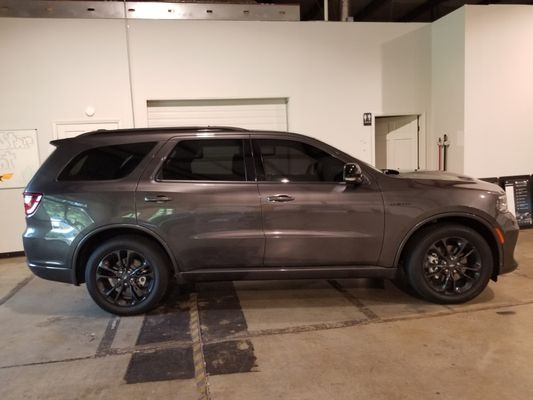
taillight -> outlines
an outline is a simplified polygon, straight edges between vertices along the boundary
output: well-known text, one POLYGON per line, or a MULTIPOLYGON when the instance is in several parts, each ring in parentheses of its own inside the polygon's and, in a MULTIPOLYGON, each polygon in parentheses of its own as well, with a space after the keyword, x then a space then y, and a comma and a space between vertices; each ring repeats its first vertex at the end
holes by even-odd
POLYGON ((25 212, 27 217, 32 216, 36 211, 39 205, 42 198, 42 193, 34 193, 24 192, 23 197, 24 195, 24 202, 25 212))

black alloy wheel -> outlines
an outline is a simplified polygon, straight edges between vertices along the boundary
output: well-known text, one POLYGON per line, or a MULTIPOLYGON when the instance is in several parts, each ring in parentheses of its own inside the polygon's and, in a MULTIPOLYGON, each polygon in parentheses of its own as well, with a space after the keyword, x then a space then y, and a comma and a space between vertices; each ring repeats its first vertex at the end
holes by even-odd
POLYGON ((106 299, 109 303, 119 306, 133 306, 142 302, 148 298, 154 287, 154 273, 153 268, 144 255, 129 249, 120 249, 105 255, 99 263, 96 270, 96 284, 99 291, 106 299))
POLYGON ((142 237, 130 236, 121 236, 106 242, 98 246, 89 258, 85 274, 88 291, 96 303, 106 311, 119 315, 133 315, 149 311, 157 306, 167 290, 169 278, 169 268, 167 259, 157 245, 142 237))
POLYGON ((478 250, 471 242, 464 238, 458 237, 446 237, 437 241, 430 246, 426 253, 424 265, 424 276, 427 282, 435 291, 448 296, 454 296, 470 290, 481 277, 481 257, 478 250))
POLYGON ((425 299, 438 303, 445 304, 462 303, 472 299, 481 293, 487 285, 493 271, 493 259, 491 250, 485 239, 476 231, 468 227, 460 225, 437 225, 426 229, 417 234, 411 244, 405 266, 408 282, 415 291, 425 299))

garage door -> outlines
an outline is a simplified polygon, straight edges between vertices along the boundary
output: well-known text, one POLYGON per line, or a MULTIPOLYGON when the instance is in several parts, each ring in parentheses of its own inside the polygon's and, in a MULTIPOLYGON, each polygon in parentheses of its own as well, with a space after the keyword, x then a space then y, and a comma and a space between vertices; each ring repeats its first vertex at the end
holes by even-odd
POLYGON ((273 130, 284 131, 288 130, 287 117, 287 98, 268 99, 238 99, 216 100, 180 100, 148 101, 148 127, 179 126, 232 126, 250 129, 273 130))
POLYGON ((58 122, 54 123, 55 139, 62 139, 74 137, 86 132, 102 129, 110 130, 119 128, 119 121, 96 121, 94 122, 58 122))

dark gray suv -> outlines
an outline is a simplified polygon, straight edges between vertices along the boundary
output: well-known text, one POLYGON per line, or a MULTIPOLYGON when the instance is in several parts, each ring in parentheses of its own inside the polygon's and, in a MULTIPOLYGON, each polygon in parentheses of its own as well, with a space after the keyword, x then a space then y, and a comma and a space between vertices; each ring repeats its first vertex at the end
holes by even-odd
POLYGON ((463 176, 433 172, 421 172, 402 174, 384 173, 318 140, 291 133, 254 131, 222 127, 202 128, 163 128, 89 132, 74 138, 52 142, 57 148, 35 175, 24 193, 27 227, 23 239, 29 266, 36 275, 48 279, 76 284, 85 282, 91 296, 100 307, 115 314, 128 315, 145 312, 158 305, 173 278, 180 282, 213 280, 362 277, 401 278, 424 298, 437 303, 457 303, 467 301, 478 295, 490 280, 516 268, 513 253, 518 234, 517 221, 507 209, 505 193, 498 186, 463 176))

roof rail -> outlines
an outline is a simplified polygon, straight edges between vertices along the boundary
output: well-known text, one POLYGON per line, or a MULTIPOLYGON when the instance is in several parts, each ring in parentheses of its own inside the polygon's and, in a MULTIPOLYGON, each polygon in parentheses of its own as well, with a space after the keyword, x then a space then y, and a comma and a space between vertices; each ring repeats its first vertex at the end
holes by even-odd
POLYGON ((139 133, 148 134, 153 133, 153 134, 177 132, 247 132, 248 130, 243 128, 223 126, 205 126, 201 127, 195 126, 193 127, 161 127, 139 128, 129 128, 112 130, 100 129, 93 131, 84 133, 78 136, 91 136, 112 133, 126 134, 139 133))

